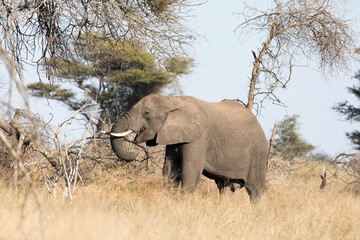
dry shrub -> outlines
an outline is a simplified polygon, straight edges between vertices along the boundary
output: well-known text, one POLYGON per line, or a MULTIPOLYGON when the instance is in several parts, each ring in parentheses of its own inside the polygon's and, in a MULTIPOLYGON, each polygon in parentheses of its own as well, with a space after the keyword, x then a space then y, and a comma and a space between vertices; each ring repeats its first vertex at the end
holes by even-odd
POLYGON ((275 156, 271 161, 270 167, 267 174, 267 182, 268 186, 277 185, 289 186, 293 187, 300 186, 305 186, 311 183, 317 183, 320 187, 321 180, 320 175, 322 174, 324 166, 326 168, 327 176, 327 182, 325 190, 342 192, 347 191, 356 194, 358 191, 359 175, 356 175, 355 166, 360 163, 354 163, 354 161, 350 167, 350 161, 345 165, 340 165, 335 162, 323 161, 315 161, 304 158, 297 158, 292 161, 287 161, 275 156))
POLYGON ((12 162, 12 158, 7 148, 3 142, 1 140, 0 142, 0 178, 4 181, 8 182, 11 177, 12 162))
POLYGON ((337 156, 332 163, 334 167, 334 171, 331 171, 332 175, 332 177, 341 181, 346 185, 342 191, 346 191, 351 192, 359 196, 360 192, 360 153, 346 154, 344 153, 337 156))
MULTIPOLYGON (((0 130, 4 135, 7 142, 12 146, 13 150, 19 149, 20 156, 24 165, 32 175, 33 179, 40 179, 40 173, 34 170, 34 165, 32 165, 35 160, 39 158, 39 154, 33 151, 30 145, 33 140, 34 143, 38 140, 44 146, 48 146, 45 140, 46 136, 44 133, 43 138, 37 137, 39 132, 38 131, 40 125, 34 124, 27 116, 26 110, 21 110, 17 109, 18 119, 14 122, 11 117, 5 117, 8 115, 12 115, 2 109, 0 111, 1 118, 0 119, 0 130), (18 145, 19 141, 19 138, 12 135, 14 130, 17 135, 19 130, 25 136, 22 145, 18 145), (16 130, 13 128, 11 128, 15 126, 16 130)), ((14 156, 10 152, 4 141, 0 138, 0 181, 9 185, 13 181, 14 165, 14 156)), ((18 179, 20 184, 24 183, 23 179, 24 175, 19 172, 18 179)))
POLYGON ((270 167, 267 173, 267 185, 270 186, 275 185, 292 186, 305 185, 309 182, 319 180, 322 169, 322 165, 317 162, 309 161, 306 157, 300 158, 296 158, 290 161, 289 160, 285 160, 281 157, 275 157, 271 160, 270 167))
POLYGON ((83 159, 81 163, 79 171, 86 182, 94 182, 106 175, 111 174, 114 172, 121 175, 134 174, 136 175, 144 173, 151 174, 160 174, 162 170, 165 153, 165 146, 148 147, 144 144, 138 145, 130 142, 126 143, 126 147, 131 151, 137 151, 137 157, 135 161, 127 162, 117 158, 111 148, 109 139, 98 140, 90 141, 84 149, 83 159))

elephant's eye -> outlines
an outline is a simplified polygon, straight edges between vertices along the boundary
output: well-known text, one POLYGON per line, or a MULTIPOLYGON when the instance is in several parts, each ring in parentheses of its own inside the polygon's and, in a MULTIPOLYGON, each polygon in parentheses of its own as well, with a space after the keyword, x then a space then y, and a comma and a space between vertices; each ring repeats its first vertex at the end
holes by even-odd
POLYGON ((145 118, 150 116, 150 108, 149 107, 145 107, 144 109, 143 107, 143 115, 145 118))

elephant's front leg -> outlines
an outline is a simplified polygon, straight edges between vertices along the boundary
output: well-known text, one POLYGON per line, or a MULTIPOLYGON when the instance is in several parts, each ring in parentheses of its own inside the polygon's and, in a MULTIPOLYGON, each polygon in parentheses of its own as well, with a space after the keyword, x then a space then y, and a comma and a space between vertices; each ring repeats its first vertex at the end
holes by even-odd
POLYGON ((182 188, 186 191, 190 192, 194 192, 197 184, 199 182, 201 174, 202 174, 205 162, 205 147, 204 142, 198 141, 191 143, 185 144, 181 146, 182 150, 182 160, 181 169, 182 167, 181 182, 182 188))
POLYGON ((166 177, 165 181, 167 181, 171 183, 174 183, 175 186, 178 186, 181 179, 181 154, 180 145, 178 144, 176 145, 167 145, 166 148, 166 152, 164 164, 163 169, 163 175, 165 179, 166 177))

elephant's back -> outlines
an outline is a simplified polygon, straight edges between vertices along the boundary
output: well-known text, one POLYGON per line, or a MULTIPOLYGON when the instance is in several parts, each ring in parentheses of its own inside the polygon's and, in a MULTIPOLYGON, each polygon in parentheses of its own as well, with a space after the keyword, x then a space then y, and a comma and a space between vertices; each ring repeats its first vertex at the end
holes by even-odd
POLYGON ((212 115, 217 116, 219 117, 220 121, 224 121, 229 122, 237 126, 246 126, 246 128, 251 127, 261 132, 263 132, 261 127, 257 119, 252 112, 241 104, 231 100, 224 100, 224 101, 216 103, 209 103, 211 106, 207 109, 211 109, 212 115))
POLYGON ((249 109, 248 109, 241 104, 234 100, 223 100, 223 101, 216 103, 213 104, 218 106, 225 111, 234 111, 238 114, 242 114, 245 117, 252 118, 256 118, 249 109), (233 110, 230 110, 231 109, 233 110))
POLYGON ((227 134, 233 135, 232 134, 248 136, 243 139, 247 139, 249 137, 250 141, 255 141, 257 145, 267 149, 267 140, 264 132, 260 124, 257 119, 252 112, 241 104, 233 100, 224 100, 220 102, 209 102, 201 100, 191 97, 179 97, 192 104, 198 105, 199 111, 205 114, 205 118, 208 122, 208 124, 213 126, 219 129, 226 129, 227 134))

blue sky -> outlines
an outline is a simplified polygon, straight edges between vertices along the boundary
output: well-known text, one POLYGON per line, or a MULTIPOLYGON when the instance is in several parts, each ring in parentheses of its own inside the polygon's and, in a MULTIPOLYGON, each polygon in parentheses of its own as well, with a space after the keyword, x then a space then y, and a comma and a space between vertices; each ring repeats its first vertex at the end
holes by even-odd
MULTIPOLYGON (((206 38, 199 41, 195 48, 195 58, 197 65, 192 74, 181 81, 185 95, 190 95, 208 101, 220 101, 224 99, 235 99, 239 98, 246 101, 253 57, 251 51, 259 47, 263 39, 255 34, 250 34, 246 38, 233 31, 241 21, 236 13, 241 12, 244 6, 242 1, 231 0, 223 1, 209 0, 207 3, 195 9, 194 14, 196 18, 193 23, 197 31, 206 38)), ((344 151, 352 151, 352 147, 349 141, 345 136, 345 132, 358 128, 359 124, 347 122, 344 118, 331 108, 337 103, 346 100, 358 104, 352 96, 347 92, 346 87, 357 83, 352 77, 359 66, 354 65, 348 72, 340 72, 335 76, 324 76, 317 70, 318 66, 315 62, 308 67, 300 67, 295 69, 287 89, 277 92, 281 99, 287 106, 286 108, 270 104, 266 104, 264 109, 258 119, 269 137, 275 122, 283 119, 284 115, 300 114, 300 132, 304 139, 317 147, 317 151, 334 155, 344 151)), ((348 2, 346 7, 349 12, 349 18, 355 18, 360 12, 360 1, 353 0, 348 2)), ((260 1, 246 1, 249 5, 255 2, 259 8, 265 10, 265 6, 273 1, 264 0, 260 1)), ((357 20, 351 20, 355 30, 360 29, 357 20)))

